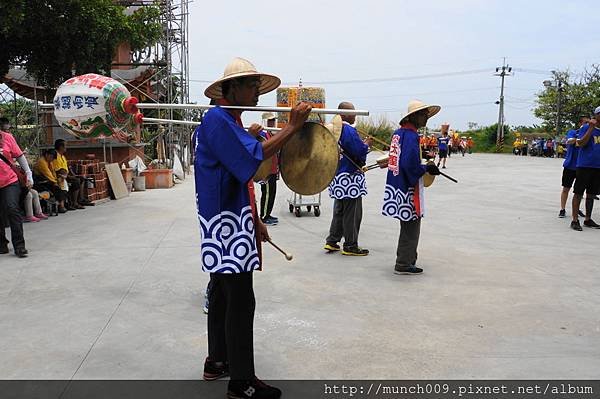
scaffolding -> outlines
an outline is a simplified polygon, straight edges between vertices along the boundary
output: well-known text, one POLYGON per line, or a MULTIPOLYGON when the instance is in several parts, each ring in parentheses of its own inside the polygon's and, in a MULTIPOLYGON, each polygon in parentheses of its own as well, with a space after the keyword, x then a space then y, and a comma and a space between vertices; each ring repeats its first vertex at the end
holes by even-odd
MULTIPOLYGON (((163 35, 155 45, 131 53, 131 67, 149 67, 154 71, 146 80, 135 86, 119 75, 119 70, 113 70, 112 77, 122 82, 134 96, 142 95, 150 101, 166 103, 189 103, 189 53, 188 42, 189 20, 189 11, 188 7, 190 0, 118 0, 117 3, 126 7, 128 13, 132 13, 140 8, 152 6, 160 8, 160 19, 163 35), (153 89, 153 96, 149 96, 142 90, 142 86, 148 82, 153 89)), ((167 153, 166 157, 170 161, 160 159, 162 154, 158 154, 159 160, 167 162, 172 168, 175 157, 179 156, 186 170, 189 170, 191 158, 191 128, 187 126, 170 124, 163 128, 159 127, 156 137, 152 141, 162 142, 167 153)), ((173 110, 166 110, 164 115, 158 115, 172 119, 188 119, 189 114, 186 110, 176 118, 173 110)))

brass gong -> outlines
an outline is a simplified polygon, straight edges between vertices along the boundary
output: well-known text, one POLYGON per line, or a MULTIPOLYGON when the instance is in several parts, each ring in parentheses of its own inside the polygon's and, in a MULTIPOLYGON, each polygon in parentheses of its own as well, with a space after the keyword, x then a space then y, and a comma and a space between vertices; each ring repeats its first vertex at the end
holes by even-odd
POLYGON ((322 192, 334 178, 338 165, 340 155, 337 140, 325 126, 314 122, 306 122, 300 131, 293 135, 291 139, 284 145, 281 151, 281 176, 288 187, 293 191, 302 195, 313 195, 322 192))

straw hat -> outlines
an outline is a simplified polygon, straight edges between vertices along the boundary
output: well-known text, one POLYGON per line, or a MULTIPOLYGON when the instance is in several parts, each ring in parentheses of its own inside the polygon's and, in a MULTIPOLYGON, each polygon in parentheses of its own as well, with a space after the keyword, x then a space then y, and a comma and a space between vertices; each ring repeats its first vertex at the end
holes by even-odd
POLYGON ((266 112, 262 114, 262 119, 265 120, 269 120, 276 119, 276 117, 273 113, 269 112, 266 112))
POLYGON ((437 105, 428 105, 419 100, 411 100, 408 105, 407 112, 403 116, 401 120, 405 119, 409 116, 422 110, 428 109, 428 118, 430 118, 436 114, 441 110, 441 107, 437 105))
POLYGON ((222 82, 243 77, 255 76, 260 78, 259 95, 267 93, 277 88, 281 84, 281 80, 277 77, 273 75, 258 72, 253 64, 248 60, 241 58, 234 58, 226 67, 224 71, 223 77, 217 80, 207 87, 204 93, 208 98, 215 99, 219 99, 223 98, 221 87, 222 82))
POLYGON ((330 123, 326 124, 325 126, 333 135, 336 139, 336 141, 339 141, 341 134, 342 130, 343 122, 340 115, 335 115, 330 123))

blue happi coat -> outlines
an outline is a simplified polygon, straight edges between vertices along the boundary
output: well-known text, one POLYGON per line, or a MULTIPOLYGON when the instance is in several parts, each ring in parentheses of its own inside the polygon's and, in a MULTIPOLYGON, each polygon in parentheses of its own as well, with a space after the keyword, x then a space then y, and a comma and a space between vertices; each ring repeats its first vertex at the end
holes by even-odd
POLYGON ((201 125, 196 129, 195 134, 197 140, 194 165, 195 171, 196 197, 198 216, 200 226, 202 267, 204 271, 212 273, 236 273, 253 271, 261 268, 256 239, 256 233, 248 184, 257 170, 263 158, 262 145, 235 122, 235 118, 222 108, 216 107, 207 112, 201 125))
POLYGON ((382 214, 404 221, 416 220, 424 215, 423 176, 426 170, 421 161, 419 142, 419 137, 417 131, 412 129, 403 127, 395 131, 392 137, 389 155, 388 168, 383 205, 382 214))
MULTIPOLYGON (((330 184, 328 189, 330 197, 336 199, 343 199, 358 198, 367 194, 366 182, 364 174, 344 155, 340 155, 340 161, 334 178, 330 184)), ((342 131, 340 136, 339 143, 345 153, 351 157, 353 161, 359 165, 364 165, 366 162, 366 157, 370 148, 360 138, 356 129, 344 121, 342 127, 342 131)))

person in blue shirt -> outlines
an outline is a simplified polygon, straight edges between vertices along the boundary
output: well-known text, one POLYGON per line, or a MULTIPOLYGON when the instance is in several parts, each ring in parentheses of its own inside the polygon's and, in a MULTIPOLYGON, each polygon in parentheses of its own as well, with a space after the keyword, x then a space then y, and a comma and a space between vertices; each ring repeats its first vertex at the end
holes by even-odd
MULTIPOLYGON (((343 123, 339 143, 345 155, 341 155, 336 174, 328 189, 330 197, 334 199, 333 214, 329 232, 324 249, 331 252, 340 250, 339 241, 344 238, 342 254, 349 256, 365 256, 369 254, 369 250, 358 246, 358 237, 362 216, 362 196, 367 194, 364 172, 356 166, 363 167, 366 163, 366 159, 372 139, 367 139, 364 143, 360 137, 357 130, 352 126, 356 120, 356 115, 341 115, 343 123)), ((355 109, 353 104, 348 102, 339 103, 338 109, 355 109)))
POLYGON ((537 146, 538 156, 542 157, 543 156, 545 155, 545 141, 542 137, 538 138, 537 146))
MULTIPOLYGON (((253 288, 253 271, 260 269, 262 264, 260 242, 269 239, 268 232, 258 216, 255 204, 253 178, 262 160, 272 156, 296 133, 301 129, 311 110, 310 104, 301 103, 292 109, 289 124, 277 135, 265 142, 261 142, 244 130, 241 120, 242 111, 216 107, 208 111, 196 131, 195 177, 197 214, 200 226, 200 246, 202 269, 210 274, 211 285, 209 295, 208 330, 208 356, 205 361, 203 379, 215 380, 229 375, 228 397, 243 398, 280 398, 281 391, 262 382, 254 374, 253 326, 255 303, 253 288)), ((281 84, 280 79, 272 75, 257 72, 253 64, 241 58, 236 58, 226 67, 223 77, 211 84, 205 91, 205 95, 221 105, 252 107, 257 105, 259 96, 275 89, 281 84)))
POLYGON ((594 116, 580 129, 576 143, 580 148, 576 164, 576 178, 573 190, 572 209, 572 217, 571 228, 578 231, 582 231, 577 212, 579 209, 583 193, 586 192, 585 213, 584 226, 592 228, 600 228, 600 226, 591 219, 593 207, 594 197, 600 192, 600 131, 597 127, 600 116, 600 107, 597 107, 594 112, 594 116))
POLYGON ((450 138, 448 134, 447 130, 446 130, 442 132, 442 136, 438 138, 439 155, 439 159, 437 164, 438 168, 442 162, 442 168, 446 168, 446 162, 448 155, 448 149, 450 138))
MULTIPOLYGON (((279 175, 279 166, 278 153, 271 158, 271 170, 269 175, 265 180, 260 182, 261 191, 260 208, 260 216, 262 221, 268 226, 278 224, 278 218, 271 214, 273 209, 276 195, 278 175, 279 175)), ((270 113, 266 113, 262 115, 262 119, 267 121, 267 127, 275 128, 276 124, 276 118, 274 114, 270 113)), ((273 135, 272 133, 266 130, 261 130, 260 135, 266 140, 270 139, 273 135)))
MULTIPOLYGON (((567 132, 565 145, 567 147, 565 159, 563 163, 562 184, 560 203, 559 218, 566 218, 566 211, 565 209, 569 192, 572 187, 576 177, 576 165, 579 152, 579 148, 576 143, 578 131, 578 129, 572 129, 567 132)), ((579 119, 579 129, 585 124, 586 124, 589 118, 586 116, 581 116, 579 119)), ((584 216, 582 212, 578 210, 579 216, 584 216)))
POLYGON ((382 215, 400 220, 400 230, 394 274, 417 274, 422 273, 423 269, 416 266, 418 244, 419 240, 421 219, 424 215, 423 175, 427 173, 434 175, 440 175, 439 169, 432 163, 423 166, 419 150, 418 129, 426 126, 427 120, 439 112, 441 108, 436 105, 427 105, 416 99, 409 102, 408 111, 400 122, 401 126, 392 136, 387 164, 380 165, 388 168, 383 204, 382 215))

